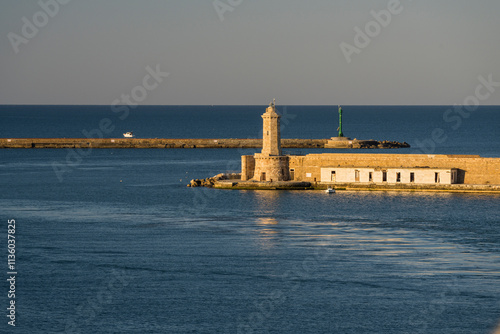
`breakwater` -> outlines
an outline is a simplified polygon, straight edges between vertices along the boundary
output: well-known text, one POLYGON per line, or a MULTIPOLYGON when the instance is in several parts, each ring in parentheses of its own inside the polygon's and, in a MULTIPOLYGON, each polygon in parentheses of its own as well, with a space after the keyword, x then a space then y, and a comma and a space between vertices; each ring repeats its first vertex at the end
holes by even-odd
POLYGON ((440 192, 463 193, 489 193, 500 194, 500 185, 485 185, 463 184, 403 184, 371 183, 333 183, 298 181, 286 181, 262 182, 250 180, 246 181, 241 180, 241 174, 226 174, 222 173, 218 175, 204 179, 193 179, 186 187, 203 187, 223 189, 242 190, 324 190, 332 188, 338 191, 389 191, 412 192, 440 192))
MULTIPOLYGON (((156 138, 152 139, 130 138, 106 138, 104 139, 94 138, 0 138, 0 148, 37 149, 54 149, 77 148, 112 149, 122 148, 127 149, 133 148, 138 149, 149 149, 154 148, 163 149, 167 148, 178 149, 213 148, 262 148, 262 139, 164 139, 156 138)), ((411 147, 406 143, 402 143, 386 141, 360 141, 354 141, 347 147, 340 143, 338 147, 333 147, 329 146, 329 148, 378 148, 385 149, 411 147)), ((282 139, 281 144, 282 148, 324 148, 329 139, 282 139)))
POLYGON ((235 180, 218 180, 212 184, 208 185, 203 183, 198 186, 205 187, 213 187, 219 189, 246 190, 325 190, 330 187, 338 191, 387 191, 410 192, 437 192, 460 193, 483 193, 500 194, 500 185, 481 185, 459 184, 444 185, 444 184, 437 185, 419 184, 376 184, 332 183, 288 181, 265 182, 249 181, 242 181, 237 179, 235 180))

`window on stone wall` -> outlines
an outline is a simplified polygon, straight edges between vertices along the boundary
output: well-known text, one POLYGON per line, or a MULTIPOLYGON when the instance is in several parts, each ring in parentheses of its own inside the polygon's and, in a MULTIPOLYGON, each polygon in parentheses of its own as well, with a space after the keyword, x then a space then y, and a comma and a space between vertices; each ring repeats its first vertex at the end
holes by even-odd
POLYGON ((441 173, 437 172, 435 174, 435 183, 440 183, 440 174, 441 173))
POLYGON ((382 180, 383 182, 387 182, 387 171, 383 171, 382 174, 382 180))
POLYGON ((399 172, 397 173, 396 174, 396 182, 401 182, 401 173, 399 172))
POLYGON ((415 174, 416 173, 412 172, 410 174, 410 183, 414 183, 415 181, 415 174))
POLYGON ((360 180, 360 174, 359 170, 355 170, 355 182, 359 182, 360 180))
POLYGON ((369 172, 369 182, 372 182, 373 180, 373 173, 371 172, 369 172))
POLYGON ((290 178, 291 180, 295 180, 295 169, 290 169, 290 178))

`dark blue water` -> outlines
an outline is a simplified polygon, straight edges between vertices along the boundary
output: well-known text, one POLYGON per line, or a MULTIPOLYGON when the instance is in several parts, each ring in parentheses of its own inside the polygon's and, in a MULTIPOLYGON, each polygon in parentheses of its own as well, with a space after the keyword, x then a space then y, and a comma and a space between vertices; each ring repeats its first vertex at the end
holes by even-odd
MULTIPOLYGON (((265 110, 265 106, 144 106, 129 110, 128 114, 116 113, 108 106, 0 106, 0 138, 46 137, 81 138, 86 136, 111 138, 122 137, 123 132, 132 131, 139 138, 261 138, 262 120, 260 116, 265 110), (104 127, 107 131, 100 131, 100 121, 107 119, 110 125, 104 127)), ((483 106, 474 111, 467 111, 464 107, 457 112, 452 107, 440 106, 421 107, 415 106, 345 106, 343 118, 344 134, 352 138, 365 139, 406 141, 412 145, 412 149, 403 153, 474 154, 495 157, 499 157, 500 135, 500 106, 483 106)), ((337 106, 277 106, 282 116, 282 138, 329 138, 337 135, 338 119, 337 106)))
MULTIPOLYGON (((456 194, 342 192, 332 195, 316 192, 229 191, 185 188, 189 180, 239 168, 239 157, 254 150, 94 150, 80 160, 73 160, 70 150, 0 150, 0 208, 6 236, 8 219, 16 219, 17 291, 17 327, 9 329, 5 315, 0 332, 35 333, 417 333, 490 333, 500 321, 500 195, 456 194), (65 166, 58 178, 52 166, 65 166)), ((442 128, 451 139, 436 146, 436 152, 476 154, 499 157, 496 108, 481 109, 467 120, 470 124, 453 131, 442 119, 443 107, 384 108, 352 107, 358 121, 346 119, 345 133, 352 137, 407 141, 428 139, 434 128, 442 128), (376 129, 384 129, 383 137, 376 129)), ((210 112, 210 107, 146 107, 131 114, 125 121, 113 121, 117 129, 108 138, 132 129, 139 137, 258 137, 263 107, 217 107, 219 112, 210 112)), ((97 127, 107 110, 102 107, 1 107, 0 137, 81 137, 78 131, 97 127)), ((287 112, 297 115, 282 129, 285 137, 321 138, 334 135, 336 117, 328 107, 287 107, 287 112)), ((6 310, 8 286, 2 278, 0 308, 6 310)), ((7 277, 5 268, 0 277, 7 277)))

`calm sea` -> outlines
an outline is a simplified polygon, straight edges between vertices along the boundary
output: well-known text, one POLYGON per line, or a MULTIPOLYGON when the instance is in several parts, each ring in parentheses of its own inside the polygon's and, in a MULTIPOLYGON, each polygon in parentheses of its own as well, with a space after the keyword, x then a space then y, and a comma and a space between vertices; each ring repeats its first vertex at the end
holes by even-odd
MULTIPOLYGON (((446 333, 490 333, 500 323, 500 195, 475 194, 442 194, 379 192, 339 192, 333 195, 315 192, 230 191, 186 188, 189 179, 209 177, 224 171, 238 171, 241 154, 251 154, 257 150, 200 150, 0 150, 0 200, 4 256, 0 290, 0 332, 27 333, 446 333), (16 219, 16 329, 7 326, 7 219, 16 219)), ((114 131, 102 133, 103 137, 120 137, 123 132, 132 131, 140 138, 259 138, 264 106, 137 107, 123 120, 108 107, 84 106, 0 106, 0 137, 85 137, 84 133, 98 134, 100 120, 108 118, 114 131)), ((413 149, 382 151, 353 151, 379 153, 477 154, 487 157, 500 157, 500 107, 482 107, 474 111, 448 112, 449 107, 372 107, 344 106, 344 133, 352 138, 407 141, 413 149)), ((315 106, 278 107, 282 115, 282 135, 286 138, 327 138, 333 136, 338 125, 337 107, 315 106)), ((332 150, 288 150, 292 153, 345 152, 332 150)))

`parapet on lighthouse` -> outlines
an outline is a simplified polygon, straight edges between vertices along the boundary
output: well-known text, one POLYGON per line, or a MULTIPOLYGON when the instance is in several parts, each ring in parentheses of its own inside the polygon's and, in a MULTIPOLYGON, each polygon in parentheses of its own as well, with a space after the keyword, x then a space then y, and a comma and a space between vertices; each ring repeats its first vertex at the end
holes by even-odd
POLYGON ((248 164, 255 163, 254 176, 243 173, 242 178, 247 180, 250 179, 257 181, 266 182, 289 181, 289 160, 288 156, 283 156, 281 149, 280 122, 281 117, 276 110, 275 100, 274 99, 262 116, 263 120, 263 147, 261 153, 257 153, 252 157, 243 158, 242 162, 243 168, 248 164))

